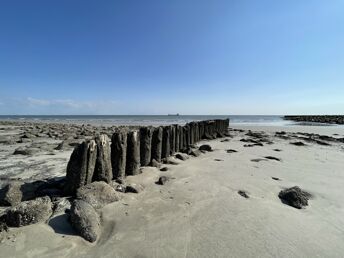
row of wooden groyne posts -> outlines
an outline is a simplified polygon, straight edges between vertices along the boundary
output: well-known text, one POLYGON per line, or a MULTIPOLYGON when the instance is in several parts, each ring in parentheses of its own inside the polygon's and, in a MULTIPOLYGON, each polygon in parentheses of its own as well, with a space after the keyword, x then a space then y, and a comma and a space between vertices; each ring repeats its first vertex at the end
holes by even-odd
POLYGON ((68 162, 65 189, 65 194, 73 195, 77 189, 94 181, 104 181, 108 183, 116 179, 122 179, 126 176, 140 174, 140 166, 150 166, 163 161, 176 152, 181 152, 186 150, 199 141, 203 139, 213 139, 218 137, 222 137, 226 134, 229 124, 229 119, 210 120, 191 122, 183 126, 179 125, 171 125, 156 127, 145 126, 137 130, 130 130, 127 128, 120 128, 113 133, 110 145, 110 138, 106 135, 98 135, 92 140, 88 140, 75 147, 68 162))

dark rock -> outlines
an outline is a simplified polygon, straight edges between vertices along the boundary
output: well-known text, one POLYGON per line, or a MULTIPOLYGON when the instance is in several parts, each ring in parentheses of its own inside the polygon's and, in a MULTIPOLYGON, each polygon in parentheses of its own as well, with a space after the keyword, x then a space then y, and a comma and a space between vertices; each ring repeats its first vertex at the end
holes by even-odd
POLYGON ((306 146, 306 144, 300 141, 296 142, 291 142, 290 144, 298 146, 306 146))
POLYGON ((132 184, 128 184, 125 189, 125 192, 134 193, 141 193, 139 192, 143 191, 143 186, 139 184, 130 183, 132 184))
POLYGON ((102 181, 98 181, 84 186, 78 189, 77 188, 76 196, 77 198, 86 202, 93 206, 95 209, 99 209, 108 204, 119 200, 119 197, 115 189, 106 183, 102 181))
POLYGON ((139 136, 137 131, 132 131, 128 133, 127 148, 126 172, 126 175, 136 175, 140 173, 140 147, 139 136))
POLYGON ((223 161, 225 160, 219 159, 214 159, 214 161, 223 161))
POLYGON ((168 171, 168 167, 163 167, 159 170, 163 172, 164 172, 168 171))
POLYGON ((154 129, 152 136, 151 156, 152 161, 153 160, 156 160, 157 162, 161 162, 162 144, 163 131, 162 127, 158 127, 154 129))
POLYGON ((256 143, 254 144, 246 144, 242 147, 248 147, 261 146, 265 146, 261 143, 256 143))
POLYGON ((112 137, 111 152, 111 157, 112 167, 113 179, 117 179, 122 178, 122 180, 125 176, 126 163, 127 147, 127 131, 125 130, 119 130, 114 133, 112 137))
POLYGON ((79 235, 85 239, 90 242, 95 242, 99 236, 101 232, 100 223, 100 218, 98 214, 94 208, 88 203, 82 200, 75 199, 72 204, 70 214, 70 220, 72 225, 79 235))
POLYGON ((274 151, 279 152, 283 151, 280 149, 274 149, 274 151))
POLYGON ((272 177, 273 180, 280 181, 280 178, 276 177, 272 177))
POLYGON ((281 161, 281 159, 271 156, 265 156, 266 159, 272 160, 281 161))
POLYGON ((112 178, 111 153, 109 139, 107 135, 103 134, 104 135, 97 136, 95 142, 96 140, 97 148, 97 156, 95 168, 92 181, 103 181, 109 183, 111 182, 112 178))
POLYGON ((229 149, 225 151, 228 153, 236 153, 237 151, 233 149, 229 149))
POLYGON ((159 185, 164 185, 168 180, 169 182, 169 178, 165 176, 161 176, 161 178, 160 176, 157 182, 155 183, 159 185))
POLYGON ((303 207, 308 205, 308 200, 309 200, 311 196, 312 195, 302 190, 297 186, 293 186, 295 187, 288 188, 284 190, 280 191, 279 195, 278 195, 282 202, 290 206, 300 209, 303 207))
POLYGON ((212 147, 208 144, 203 144, 205 145, 201 145, 199 148, 199 150, 204 151, 208 151, 208 152, 212 151, 212 147))
POLYGON ((184 161, 190 158, 187 156, 189 155, 181 153, 177 153, 175 156, 176 158, 184 161))
POLYGON ((23 147, 19 147, 16 149, 15 150, 13 154, 16 155, 33 155, 41 151, 40 150, 39 148, 29 148, 23 147))
POLYGON ((49 197, 42 197, 34 200, 26 201, 22 202, 17 206, 9 209, 6 214, 6 224, 11 227, 19 227, 41 222, 48 220, 52 213, 52 205, 51 201, 49 197))
POLYGON ((245 198, 249 198, 249 197, 246 191, 240 190, 239 189, 238 194, 245 198))
POLYGON ((151 160, 151 148, 152 142, 153 128, 149 127, 141 127, 140 130, 140 158, 141 166, 148 166, 151 160))
POLYGON ((71 155, 70 159, 68 163, 67 168, 66 182, 64 190, 65 194, 70 195, 75 194, 76 189, 92 182, 96 162, 97 154, 97 149, 96 144, 94 140, 89 140, 91 141, 86 141, 76 147, 71 155))
POLYGON ((223 139, 225 140, 221 140, 221 142, 229 142, 231 140, 227 139, 223 139))

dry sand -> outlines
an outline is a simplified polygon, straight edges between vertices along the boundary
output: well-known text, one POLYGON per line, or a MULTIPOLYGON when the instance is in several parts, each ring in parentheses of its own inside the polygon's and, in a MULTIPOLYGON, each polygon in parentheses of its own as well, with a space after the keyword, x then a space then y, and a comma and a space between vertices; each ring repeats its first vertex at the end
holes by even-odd
MULTIPOLYGON (((67 221, 67 216, 63 214, 51 219, 49 224, 38 224, 10 230, 0 245, 0 257, 171 257, 344 257, 344 204, 343 200, 344 170, 344 144, 335 143, 331 147, 310 143, 306 146, 295 146, 288 143, 292 140, 286 140, 271 136, 275 130, 317 132, 330 135, 336 133, 343 138, 344 130, 339 127, 333 133, 334 127, 298 127, 278 128, 266 127, 262 128, 248 127, 252 130, 266 130, 274 144, 266 144, 262 147, 243 147, 245 143, 240 141, 246 132, 235 132, 228 142, 223 142, 219 139, 207 142, 213 147, 214 151, 183 161, 178 165, 168 165, 168 172, 161 172, 156 168, 144 168, 142 174, 134 177, 128 177, 128 181, 142 183, 146 188, 139 194, 125 194, 121 201, 105 206, 102 210, 103 230, 100 238, 95 244, 90 244, 75 234, 67 221), (296 185, 309 192, 314 196, 305 209, 299 210, 281 203, 278 197, 279 190, 296 185), (170 176, 171 180, 162 186, 154 183, 160 175, 170 176), (258 162, 250 161, 272 155, 282 161, 264 160, 258 162), (238 194, 238 190, 245 190, 249 196, 248 200, 238 194), (235 153, 226 153, 227 148, 237 150, 235 153), (281 180, 275 180, 271 178, 276 177, 281 180), (273 149, 280 149, 279 153, 273 149)), ((60 170, 66 163, 60 163, 60 170)), ((64 152, 60 156, 71 154, 64 152)))

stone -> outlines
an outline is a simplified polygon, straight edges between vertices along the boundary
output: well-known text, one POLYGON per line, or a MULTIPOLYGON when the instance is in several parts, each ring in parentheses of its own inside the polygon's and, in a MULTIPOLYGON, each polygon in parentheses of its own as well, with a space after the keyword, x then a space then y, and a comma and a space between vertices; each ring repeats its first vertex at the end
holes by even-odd
POLYGON ((38 148, 29 148, 23 147, 19 147, 14 151, 13 155, 33 155, 39 152, 41 150, 38 148))
POLYGON ((139 136, 137 131, 130 131, 128 134, 127 146, 127 150, 126 171, 126 175, 136 175, 140 173, 140 147, 139 136))
POLYGON ((193 149, 190 153, 191 156, 197 157, 201 155, 202 153, 200 150, 196 149, 194 151, 193 149))
POLYGON ((238 194, 247 199, 249 198, 249 197, 246 191, 240 190, 239 189, 238 194))
POLYGON ((11 227, 19 227, 37 223, 40 222, 44 222, 49 219, 52 213, 52 205, 51 201, 49 197, 41 197, 33 200, 21 202, 18 206, 9 209, 6 214, 6 224, 11 227))
POLYGON ((69 161, 67 167, 66 183, 64 189, 64 193, 67 195, 74 195, 76 190, 76 189, 92 182, 93 175, 94 173, 97 156, 97 148, 96 144, 94 140, 89 140, 91 141, 86 141, 79 145, 75 147, 72 153, 69 161))
POLYGON ((152 136, 151 155, 151 157, 152 161, 153 159, 157 161, 157 162, 161 162, 162 143, 162 139, 163 131, 162 127, 157 127, 156 129, 155 127, 152 136))
POLYGON ((152 142, 153 128, 149 127, 141 127, 140 130, 140 160, 141 166, 147 166, 150 164, 151 160, 151 150, 152 142))
POLYGON ((203 144, 205 145, 201 145, 199 148, 199 150, 204 151, 208 151, 208 152, 212 151, 212 147, 208 144, 203 144))
POLYGON ((127 149, 127 131, 125 130, 119 130, 114 133, 112 137, 111 152, 111 159, 112 167, 113 179, 125 178, 126 161, 127 149))
POLYGON ((99 236, 101 232, 101 228, 100 217, 94 208, 88 203, 82 200, 75 199, 72 204, 70 214, 70 221, 73 227, 81 237, 90 242, 95 242, 99 236))
POLYGON ((190 158, 189 157, 187 154, 181 153, 177 153, 175 156, 176 158, 184 161, 190 158))
POLYGON ((2 189, 1 188, 0 197, 0 204, 6 206, 15 206, 21 203, 23 196, 23 194, 21 188, 22 184, 18 182, 12 182, 8 184, 2 189))
POLYGON ((76 195, 77 199, 79 199, 85 201, 91 205, 96 209, 99 209, 108 204, 114 202, 118 201, 120 199, 115 189, 108 184, 102 181, 97 181, 90 184, 84 186, 78 189, 77 190, 76 195))
POLYGON ((109 183, 111 182, 112 178, 111 153, 109 139, 107 135, 103 134, 96 137, 97 152, 97 156, 95 168, 92 181, 103 181, 109 183))
POLYGON ((141 184, 130 183, 132 184, 128 184, 125 189, 125 192, 134 193, 138 193, 142 192, 144 188, 143 187, 141 184))
POLYGON ((161 185, 167 184, 165 183, 170 180, 169 179, 169 178, 165 176, 161 176, 160 178, 159 176, 158 182, 157 180, 156 184, 161 185))
POLYGON ((165 172, 169 170, 168 167, 162 167, 160 170, 160 171, 165 172))
POLYGON ((293 186, 295 187, 288 188, 281 191, 280 192, 278 196, 281 200, 284 203, 295 208, 300 209, 308 205, 308 201, 312 195, 302 190, 297 186, 293 186))

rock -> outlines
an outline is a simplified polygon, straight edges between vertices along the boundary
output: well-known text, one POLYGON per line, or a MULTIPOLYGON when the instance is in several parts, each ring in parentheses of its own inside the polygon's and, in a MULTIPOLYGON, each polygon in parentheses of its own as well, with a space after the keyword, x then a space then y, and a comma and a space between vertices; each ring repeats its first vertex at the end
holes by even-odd
POLYGON ((240 190, 239 189, 238 194, 245 198, 249 198, 248 193, 247 195, 246 191, 240 190))
POLYGON ((137 131, 132 131, 128 133, 127 148, 126 172, 126 175, 136 175, 140 173, 140 145, 139 136, 137 131))
POLYGON ((233 149, 229 149, 225 151, 228 153, 236 153, 237 151, 233 149))
POLYGON ((141 127, 140 130, 140 160, 141 166, 148 166, 151 160, 151 148, 152 142, 153 128, 149 127, 141 127))
POLYGON ((8 230, 8 227, 6 223, 2 221, 0 221, 0 233, 5 232, 9 231, 8 230))
POLYGON ((264 158, 271 160, 281 161, 281 159, 271 156, 265 156, 264 158))
POLYGON ((227 139, 223 139, 225 140, 221 140, 221 142, 229 142, 231 140, 227 139))
POLYGON ((1 205, 10 206, 15 206, 21 203, 23 196, 23 194, 21 188, 22 184, 18 182, 11 182, 2 189, 1 188, 0 197, 0 203, 1 205))
POLYGON ((191 156, 197 157, 201 155, 203 153, 198 149, 194 150, 193 149, 190 153, 191 156))
POLYGON ((204 151, 208 151, 208 152, 212 151, 212 147, 208 144, 203 144, 205 145, 201 145, 199 148, 199 150, 204 151))
POLYGON ((79 145, 75 147, 74 151, 72 153, 69 161, 67 167, 66 183, 65 186, 64 191, 66 195, 74 195, 76 190, 76 189, 92 182, 93 175, 94 173, 97 156, 97 149, 96 144, 94 140, 89 140, 91 141, 86 141, 79 145))
POLYGON ((181 153, 177 153, 175 156, 176 158, 184 161, 190 158, 189 157, 187 154, 181 153))
POLYGON ((153 167, 160 168, 161 167, 161 163, 157 162, 154 158, 151 162, 151 166, 153 167))
POLYGON ((168 167, 163 167, 159 170, 163 172, 164 172, 168 171, 168 167))
POLYGON ((70 139, 69 140, 65 140, 60 143, 56 148, 55 146, 55 150, 67 150, 76 146, 79 144, 80 144, 80 140, 70 139))
POLYGON ((95 168, 93 177, 92 181, 103 181, 109 183, 111 182, 112 178, 112 170, 110 149, 110 145, 108 136, 104 134, 101 135, 96 137, 97 152, 97 156, 95 168))
POLYGON ((77 190, 76 195, 77 199, 83 200, 91 205, 96 209, 99 209, 108 204, 119 200, 119 198, 118 194, 113 187, 102 181, 97 181, 90 184, 84 186, 78 189, 77 190))
POLYGON ((142 185, 138 184, 130 183, 132 184, 128 184, 126 187, 126 188, 125 192, 136 193, 140 193, 144 189, 142 185))
POLYGON ((288 205, 296 208, 299 209, 303 208, 303 207, 308 205, 308 201, 311 196, 312 195, 302 190, 297 186, 293 186, 295 187, 288 188, 284 190, 280 191, 279 195, 278 196, 281 200, 284 203, 288 205))
POLYGON ((64 197, 53 197, 52 200, 53 205, 52 207, 53 211, 53 215, 64 213, 67 211, 65 210, 70 210, 71 206, 71 204, 68 198, 64 197))
POLYGON ((169 158, 165 158, 163 161, 165 164, 176 165, 180 164, 173 158, 171 157, 167 157, 169 158))
POLYGON ((120 130, 116 132, 115 132, 112 137, 111 152, 111 159, 112 165, 113 179, 125 178, 126 157, 127 153, 127 131, 125 130, 120 130))
POLYGON ((156 160, 157 162, 161 162, 162 143, 162 139, 163 131, 162 127, 158 127, 154 129, 152 136, 151 156, 152 161, 153 160, 156 160))
POLYGON ((89 204, 85 201, 76 199, 72 203, 70 215, 70 220, 73 227, 77 232, 81 236, 86 240, 90 242, 95 242, 100 234, 101 233, 100 222, 100 218, 98 214, 94 208, 89 204))
POLYGON ((280 178, 276 177, 271 177, 273 180, 280 181, 280 178))
POLYGON ((161 176, 161 178, 160 176, 157 182, 155 183, 159 185, 164 185, 168 180, 169 182, 169 178, 165 176, 161 176))
POLYGON ((290 144, 298 146, 306 146, 306 144, 300 141, 296 142, 291 142, 290 144))
POLYGON ((39 152, 41 150, 38 148, 29 148, 23 147, 19 147, 14 151, 13 155, 33 155, 39 152))
POLYGON ((49 197, 43 197, 28 201, 21 202, 18 206, 11 208, 7 211, 6 218, 6 224, 11 227, 19 227, 41 222, 48 220, 52 213, 52 205, 51 201, 49 197))

